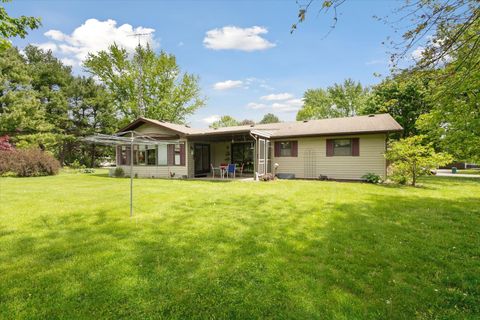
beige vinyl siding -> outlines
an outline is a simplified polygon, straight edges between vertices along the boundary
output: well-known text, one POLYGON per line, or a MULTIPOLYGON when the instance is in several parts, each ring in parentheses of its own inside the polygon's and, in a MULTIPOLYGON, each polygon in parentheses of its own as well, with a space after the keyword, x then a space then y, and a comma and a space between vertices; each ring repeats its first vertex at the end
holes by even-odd
POLYGON ((298 157, 276 157, 272 154, 272 163, 279 163, 277 173, 294 173, 296 178, 318 178, 321 174, 334 179, 360 179, 365 174, 371 172, 384 177, 386 165, 386 161, 384 157, 385 147, 385 134, 374 134, 370 135, 362 135, 333 137, 313 137, 293 139, 282 139, 272 140, 272 144, 276 141, 285 141, 294 140, 298 141, 298 157), (359 144, 360 156, 338 156, 326 157, 326 139, 334 139, 336 138, 359 138, 359 144))
POLYGON ((147 134, 160 134, 168 136, 168 135, 173 136, 177 135, 176 134, 175 132, 167 129, 160 128, 157 126, 148 123, 144 123, 146 124, 143 124, 134 130, 138 133, 147 134))

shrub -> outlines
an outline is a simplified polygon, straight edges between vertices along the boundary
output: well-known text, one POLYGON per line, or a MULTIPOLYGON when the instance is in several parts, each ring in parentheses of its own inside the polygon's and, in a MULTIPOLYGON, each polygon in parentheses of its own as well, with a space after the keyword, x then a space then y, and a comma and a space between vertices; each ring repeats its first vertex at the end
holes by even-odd
POLYGON ((79 172, 86 173, 95 173, 95 169, 93 168, 84 168, 79 170, 81 171, 79 172))
POLYGON ((114 176, 117 177, 123 177, 125 176, 125 172, 124 172, 123 168, 119 167, 116 167, 114 172, 114 176))
POLYGON ((11 174, 22 177, 54 175, 58 173, 61 164, 51 155, 38 149, 16 149, 18 150, 0 151, 0 175, 11 174))
POLYGON ((380 176, 374 173, 366 173, 366 174, 362 176, 362 179, 369 183, 376 184, 380 183, 381 179, 380 176))
POLYGON ((407 182, 414 186, 416 185, 417 177, 430 174, 431 170, 448 163, 452 161, 452 157, 450 155, 443 153, 436 153, 432 145, 430 144, 423 144, 424 137, 420 135, 402 139, 391 144, 385 155, 387 160, 392 162, 391 170, 393 173, 391 177, 392 180, 401 184, 406 184, 407 182))
POLYGON ((76 158, 69 166, 72 169, 76 170, 80 170, 85 169, 85 166, 81 164, 80 163, 76 158))

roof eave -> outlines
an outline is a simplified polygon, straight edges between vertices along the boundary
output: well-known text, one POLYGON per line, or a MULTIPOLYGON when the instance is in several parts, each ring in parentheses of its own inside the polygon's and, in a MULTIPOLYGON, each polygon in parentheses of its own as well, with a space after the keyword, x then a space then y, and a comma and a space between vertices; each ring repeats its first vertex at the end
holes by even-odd
POLYGON ((402 129, 391 129, 389 130, 362 131, 348 132, 323 133, 301 134, 278 135, 273 135, 272 134, 271 139, 286 138, 309 137, 315 137, 336 136, 340 136, 366 134, 383 134, 387 133, 400 132, 404 130, 402 129))

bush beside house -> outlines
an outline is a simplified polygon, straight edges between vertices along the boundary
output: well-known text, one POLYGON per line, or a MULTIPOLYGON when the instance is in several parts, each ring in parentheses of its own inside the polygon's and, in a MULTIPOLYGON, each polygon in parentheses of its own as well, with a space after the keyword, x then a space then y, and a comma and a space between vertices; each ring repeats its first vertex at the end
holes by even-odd
POLYGON ((0 137, 0 176, 5 175, 11 175, 21 177, 23 177, 54 175, 58 173, 60 168, 60 163, 50 154, 39 149, 15 149, 10 144, 7 136, 0 137))

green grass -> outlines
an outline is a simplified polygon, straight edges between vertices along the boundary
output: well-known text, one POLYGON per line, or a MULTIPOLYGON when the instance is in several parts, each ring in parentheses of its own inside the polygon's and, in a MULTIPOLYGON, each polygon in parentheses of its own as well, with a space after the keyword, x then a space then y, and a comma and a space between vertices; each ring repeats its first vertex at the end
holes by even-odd
POLYGON ((456 171, 459 173, 464 174, 469 174, 480 175, 480 169, 461 169, 456 171))
POLYGON ((104 174, 63 174, 53 177, 25 178, 0 178, 0 318, 51 319, 105 318, 120 319, 176 318, 243 319, 265 318, 292 319, 479 319, 480 312, 480 179, 432 177, 422 180, 422 188, 382 186, 364 184, 309 181, 238 182, 178 181, 145 179, 135 180, 135 217, 130 219, 128 209, 128 179, 109 178, 104 174))

